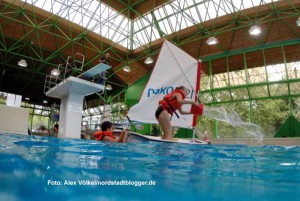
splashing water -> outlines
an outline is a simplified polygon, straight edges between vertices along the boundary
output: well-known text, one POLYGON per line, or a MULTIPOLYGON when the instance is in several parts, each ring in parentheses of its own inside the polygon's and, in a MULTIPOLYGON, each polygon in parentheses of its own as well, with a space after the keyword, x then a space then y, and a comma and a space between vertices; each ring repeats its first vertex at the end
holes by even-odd
POLYGON ((204 107, 204 108, 202 116, 203 116, 220 121, 227 123, 236 128, 239 127, 243 129, 246 135, 253 137, 259 141, 260 142, 262 142, 263 138, 263 134, 260 131, 260 127, 257 125, 253 123, 249 123, 245 122, 242 121, 239 116, 235 111, 227 112, 224 107, 219 108, 207 107, 208 106, 204 107))

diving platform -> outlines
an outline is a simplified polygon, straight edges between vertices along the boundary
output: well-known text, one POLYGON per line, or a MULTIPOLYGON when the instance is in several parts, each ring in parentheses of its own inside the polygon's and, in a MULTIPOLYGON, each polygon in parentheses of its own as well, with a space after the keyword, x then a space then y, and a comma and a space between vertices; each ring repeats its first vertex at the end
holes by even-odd
POLYGON ((60 79, 51 77, 47 79, 47 76, 46 79, 44 89, 46 96, 61 99, 60 112, 58 138, 80 138, 83 103, 84 97, 104 90, 104 85, 95 83, 88 80, 111 67, 107 65, 102 63, 97 65, 89 70, 76 77, 71 76, 65 79, 60 79), (57 83, 59 79, 61 82, 57 83))
POLYGON ((92 68, 79 75, 78 78, 84 79, 88 79, 95 76, 96 75, 97 75, 109 69, 110 67, 112 67, 105 64, 101 63, 92 68))
POLYGON ((104 90, 104 86, 94 83, 75 77, 71 76, 46 92, 47 96, 61 99, 60 112, 59 125, 59 129, 58 138, 80 138, 83 103, 84 97, 104 90))
POLYGON ((98 92, 104 90, 104 86, 102 85, 85 80, 81 79, 77 77, 70 76, 65 80, 61 82, 57 85, 46 92, 46 95, 50 97, 57 98, 61 98, 65 96, 70 92, 75 93, 79 95, 85 96, 93 94, 98 92))

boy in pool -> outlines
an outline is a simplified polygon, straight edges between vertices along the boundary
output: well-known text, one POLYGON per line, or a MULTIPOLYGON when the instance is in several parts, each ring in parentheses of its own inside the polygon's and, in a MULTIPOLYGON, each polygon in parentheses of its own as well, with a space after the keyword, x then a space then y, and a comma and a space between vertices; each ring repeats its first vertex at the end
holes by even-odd
POLYGON ((52 131, 49 130, 48 133, 49 136, 53 137, 57 137, 59 128, 59 125, 57 124, 55 124, 52 131))
POLYGON ((119 138, 117 140, 116 138, 113 134, 112 132, 113 130, 113 126, 111 122, 107 121, 106 121, 101 124, 101 131, 98 131, 94 133, 94 135, 96 138, 96 140, 100 141, 117 142, 122 143, 127 142, 128 132, 127 130, 122 131, 119 138))

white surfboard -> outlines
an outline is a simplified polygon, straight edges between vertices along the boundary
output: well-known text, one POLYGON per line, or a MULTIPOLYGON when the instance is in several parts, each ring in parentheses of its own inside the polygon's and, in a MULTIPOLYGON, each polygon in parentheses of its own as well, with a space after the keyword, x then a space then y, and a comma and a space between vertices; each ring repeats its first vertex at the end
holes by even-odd
MULTIPOLYGON (((155 142, 174 143, 190 144, 203 145, 208 145, 211 143, 197 139, 194 142, 190 139, 182 139, 178 138, 173 141, 171 140, 167 140, 163 139, 159 136, 152 136, 144 135, 131 131, 129 131, 127 142, 133 143, 140 142, 155 142)), ((122 131, 120 130, 114 130, 113 132, 116 137, 120 137, 119 136, 122 131)))
POLYGON ((128 142, 141 142, 150 141, 157 142, 174 143, 192 144, 203 145, 207 145, 211 143, 203 141, 202 140, 198 140, 198 139, 193 142, 192 140, 188 139, 182 139, 178 138, 173 141, 174 140, 167 140, 163 139, 160 137, 152 136, 142 135, 134 132, 130 132, 128 138, 128 142))

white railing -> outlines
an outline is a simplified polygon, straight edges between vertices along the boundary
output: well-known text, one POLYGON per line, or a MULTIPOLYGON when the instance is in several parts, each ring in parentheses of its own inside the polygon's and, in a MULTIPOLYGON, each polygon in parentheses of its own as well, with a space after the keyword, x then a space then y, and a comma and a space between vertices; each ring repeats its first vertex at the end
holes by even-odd
POLYGON ((45 93, 52 88, 58 85, 58 84, 66 79, 74 72, 80 72, 83 70, 83 66, 85 61, 85 56, 79 53, 76 53, 77 57, 68 56, 67 61, 65 65, 65 68, 63 68, 63 64, 59 64, 57 68, 52 70, 50 75, 47 75, 45 79, 44 88, 44 93, 45 93), (62 73, 63 71, 63 75, 62 73))

